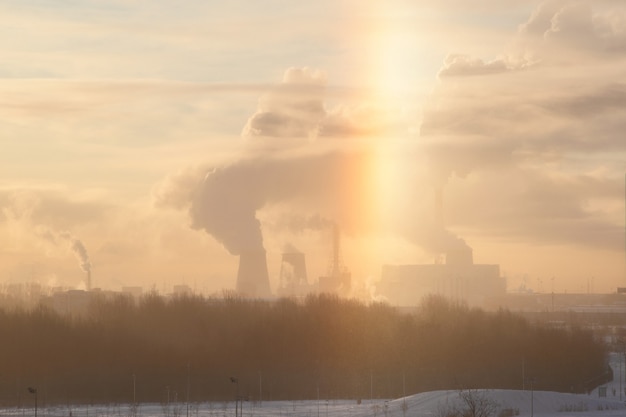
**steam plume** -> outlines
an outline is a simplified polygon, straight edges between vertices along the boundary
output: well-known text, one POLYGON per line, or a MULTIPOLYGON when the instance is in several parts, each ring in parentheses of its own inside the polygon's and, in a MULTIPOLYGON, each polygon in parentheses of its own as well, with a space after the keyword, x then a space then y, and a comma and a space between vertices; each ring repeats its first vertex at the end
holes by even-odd
POLYGON ((87 251, 83 243, 79 240, 73 237, 71 240, 71 246, 70 244, 71 249, 77 257, 79 261, 80 268, 85 272, 90 272, 91 268, 91 265, 87 251))
MULTIPOLYGON (((298 212, 301 220, 284 221, 279 225, 293 231, 320 228, 332 221, 338 223, 345 233, 358 233, 372 226, 371 182, 372 160, 371 143, 348 136, 353 129, 340 128, 340 123, 348 123, 345 117, 330 117, 324 106, 325 74, 305 68, 290 68, 286 72, 281 84, 260 100, 256 113, 247 122, 242 134, 251 139, 244 157, 230 164, 204 171, 188 170, 176 177, 167 179, 157 194, 157 204, 179 208, 188 206, 192 227, 206 231, 216 239, 233 255, 264 250, 261 223, 258 216, 259 210, 269 206, 276 207, 284 203, 291 213, 298 212), (323 128, 332 121, 332 130, 323 128), (337 137, 331 132, 343 132, 337 137)), ((294 216, 288 213, 287 219, 294 216)))
POLYGON ((367 178, 367 156, 362 153, 333 151, 322 154, 285 158, 257 158, 239 161, 234 164, 211 171, 200 181, 193 194, 190 210, 193 227, 204 230, 216 238, 232 255, 239 255, 244 251, 263 249, 263 240, 260 222, 257 217, 257 211, 267 205, 288 201, 294 206, 301 207, 304 213, 312 207, 320 214, 313 215, 300 227, 318 227, 327 218, 337 219, 346 230, 353 231, 364 228, 367 221, 367 206, 362 191, 367 188, 359 185, 359 179, 367 178), (354 216, 354 212, 362 212, 363 216, 354 216))
POLYGON ((91 264, 87 250, 83 242, 68 232, 62 232, 58 233, 46 228, 42 228, 38 231, 38 235, 42 238, 58 246, 62 242, 67 242, 69 248, 76 257, 79 262, 80 269, 88 273, 91 271, 91 264))

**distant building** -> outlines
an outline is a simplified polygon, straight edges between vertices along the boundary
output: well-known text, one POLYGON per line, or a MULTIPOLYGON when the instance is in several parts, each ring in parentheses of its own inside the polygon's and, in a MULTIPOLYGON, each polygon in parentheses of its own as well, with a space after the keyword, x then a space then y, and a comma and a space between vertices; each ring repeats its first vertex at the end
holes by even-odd
POLYGON ((190 295, 193 293, 192 288, 185 284, 180 284, 178 285, 174 285, 173 290, 173 294, 177 296, 185 296, 190 295))
POLYGON ((446 264, 397 265, 383 265, 381 279, 377 287, 377 294, 383 296, 392 304, 400 306, 414 306, 420 303, 424 296, 431 294, 438 294, 454 300, 466 302, 470 305, 482 305, 487 299, 504 295, 506 291, 506 281, 500 274, 499 265, 474 264, 472 250, 467 245, 446 252, 446 264))
POLYGON ((92 298, 90 292, 79 290, 66 290, 68 291, 56 292, 51 296, 47 298, 47 302, 53 309, 59 313, 65 314, 78 313, 82 313, 86 311, 92 298))
POLYGON ((140 286, 123 286, 121 292, 124 294, 133 296, 134 298, 138 298, 142 296, 143 292, 143 288, 140 286))

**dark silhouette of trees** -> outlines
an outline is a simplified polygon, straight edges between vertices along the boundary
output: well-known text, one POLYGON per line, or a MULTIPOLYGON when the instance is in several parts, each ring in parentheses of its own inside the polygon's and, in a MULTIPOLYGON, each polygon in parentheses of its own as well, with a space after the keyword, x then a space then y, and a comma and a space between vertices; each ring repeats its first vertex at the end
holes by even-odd
POLYGON ((137 401, 163 402, 219 400, 232 400, 235 392, 229 377, 238 377, 240 394, 253 400, 302 399, 327 398, 389 398, 433 389, 522 388, 524 376, 535 380, 535 389, 586 392, 591 382, 606 370, 605 346, 589 332, 578 329, 554 329, 535 324, 507 311, 489 313, 435 297, 428 297, 416 313, 407 315, 384 303, 367 304, 330 295, 312 295, 303 300, 280 299, 275 301, 246 300, 231 294, 218 299, 189 295, 166 298, 150 293, 138 301, 126 296, 107 297, 94 295, 86 313, 79 315, 62 315, 43 305, 33 309, 0 310, 0 406, 26 403, 26 386, 37 386, 41 403, 131 403, 134 395, 137 401))

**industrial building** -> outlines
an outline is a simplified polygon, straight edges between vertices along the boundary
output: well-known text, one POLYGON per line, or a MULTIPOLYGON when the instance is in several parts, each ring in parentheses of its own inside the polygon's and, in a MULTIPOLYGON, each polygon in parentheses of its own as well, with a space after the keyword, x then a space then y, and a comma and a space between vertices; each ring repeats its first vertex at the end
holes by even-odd
POLYGON ((401 306, 414 306, 419 304, 424 296, 432 294, 441 295, 450 299, 465 302, 469 305, 482 305, 489 299, 502 296, 506 291, 506 281, 500 274, 499 265, 481 264, 473 264, 473 250, 465 244, 445 252, 445 263, 396 265, 383 265, 382 270, 381 280, 377 286, 377 294, 386 298, 391 304, 401 306))
POLYGON ((279 284, 277 291, 277 296, 294 297, 301 297, 311 293, 328 293, 343 296, 348 296, 351 289, 351 273, 343 263, 341 255, 340 240, 340 229, 335 223, 332 228, 332 251, 330 257, 327 274, 319 277, 318 284, 309 284, 307 276, 305 260, 305 254, 295 251, 283 253, 280 271, 279 284))

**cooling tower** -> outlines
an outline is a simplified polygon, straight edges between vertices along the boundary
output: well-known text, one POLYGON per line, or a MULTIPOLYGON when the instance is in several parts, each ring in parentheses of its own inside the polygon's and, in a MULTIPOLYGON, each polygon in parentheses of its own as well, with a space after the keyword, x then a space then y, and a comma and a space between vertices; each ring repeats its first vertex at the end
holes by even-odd
POLYGON ((265 250, 262 249, 258 250, 241 252, 240 257, 236 288, 241 295, 248 297, 262 298, 271 296, 265 250))
POLYGON ((280 275, 281 286, 308 285, 304 253, 294 252, 282 253, 282 259, 280 275))

